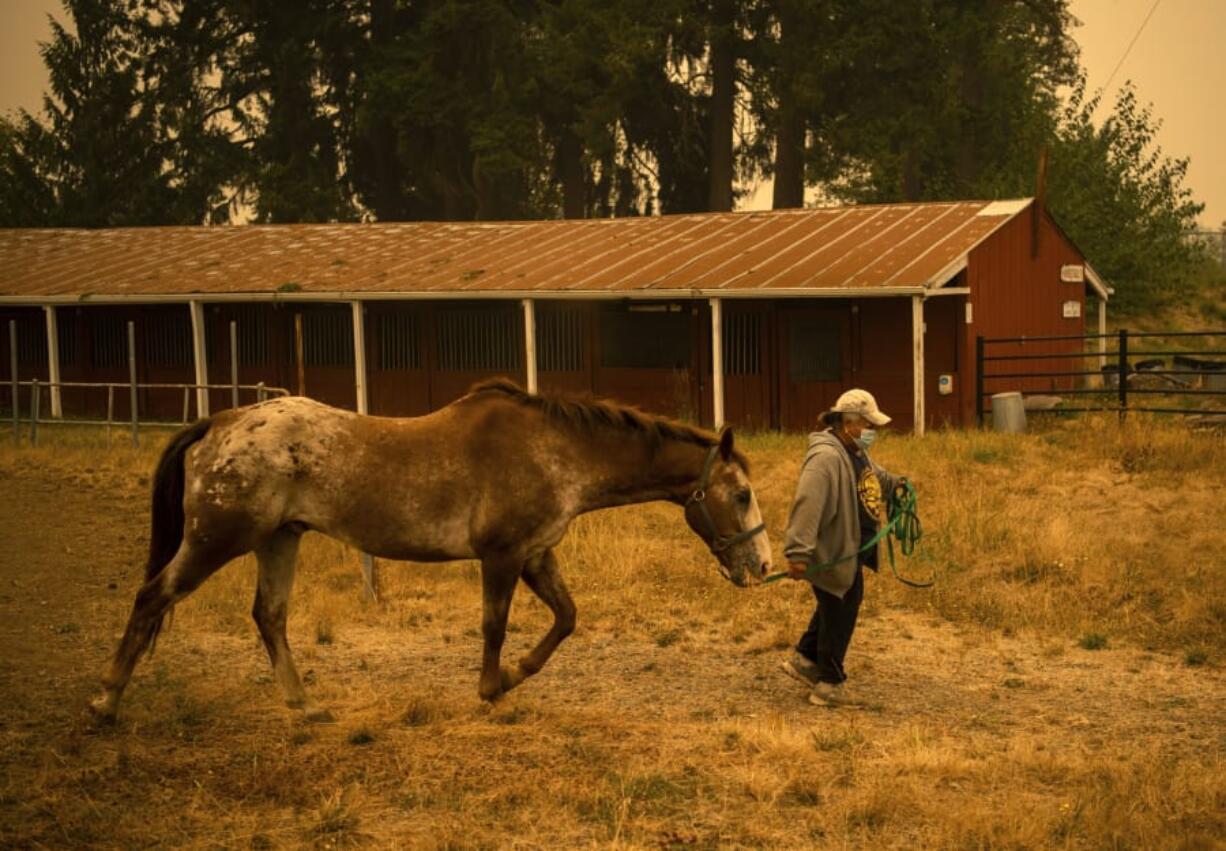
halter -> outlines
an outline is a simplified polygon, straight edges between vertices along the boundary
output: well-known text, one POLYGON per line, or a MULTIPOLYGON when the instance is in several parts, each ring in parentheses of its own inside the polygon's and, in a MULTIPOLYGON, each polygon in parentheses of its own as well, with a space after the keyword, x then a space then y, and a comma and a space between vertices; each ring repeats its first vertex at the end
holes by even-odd
MULTIPOLYGON (((709 546, 712 553, 718 556, 726 550, 735 545, 751 538, 765 530, 765 522, 761 523, 757 526, 726 537, 720 536, 705 501, 705 492, 716 455, 720 447, 716 445, 711 447, 706 459, 697 489, 690 495, 685 504, 687 508, 692 502, 697 505, 710 531, 711 539, 709 546)), ((727 575, 725 569, 721 563, 721 571, 727 575)))

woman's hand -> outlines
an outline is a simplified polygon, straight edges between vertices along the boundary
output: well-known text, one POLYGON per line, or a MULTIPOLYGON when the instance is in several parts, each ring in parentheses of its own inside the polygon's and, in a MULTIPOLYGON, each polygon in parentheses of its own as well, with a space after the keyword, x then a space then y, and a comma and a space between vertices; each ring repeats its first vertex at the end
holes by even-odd
POLYGON ((804 563, 796 562, 790 562, 787 569, 788 575, 792 580, 801 580, 806 578, 808 565, 804 563))

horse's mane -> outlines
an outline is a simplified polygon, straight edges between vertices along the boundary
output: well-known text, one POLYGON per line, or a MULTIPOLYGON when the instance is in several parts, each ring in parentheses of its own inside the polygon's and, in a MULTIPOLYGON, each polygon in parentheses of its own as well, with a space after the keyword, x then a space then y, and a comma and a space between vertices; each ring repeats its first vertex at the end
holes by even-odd
MULTIPOLYGON (((495 378, 476 383, 469 390, 470 395, 499 394, 520 404, 541 410, 546 417, 578 430, 591 432, 603 427, 642 434, 650 444, 657 447, 667 440, 682 441, 709 448, 719 443, 719 437, 712 432, 664 417, 647 413, 634 407, 602 399, 554 394, 542 395, 530 394, 508 378, 495 378)), ((748 459, 734 446, 733 455, 745 471, 749 470, 748 459)))

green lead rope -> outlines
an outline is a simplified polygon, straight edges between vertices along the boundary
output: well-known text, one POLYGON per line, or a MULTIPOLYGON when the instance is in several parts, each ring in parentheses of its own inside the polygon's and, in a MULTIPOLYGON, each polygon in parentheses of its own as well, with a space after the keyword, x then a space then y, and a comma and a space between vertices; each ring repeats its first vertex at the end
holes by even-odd
MULTIPOLYGON (((910 558, 922 536, 922 529, 917 512, 917 497, 913 486, 905 480, 898 485, 888 503, 887 522, 875 535, 856 552, 826 563, 810 563, 806 570, 805 578, 812 581, 822 572, 853 559, 875 547, 884 537, 887 541, 889 565, 894 578, 909 587, 920 588, 932 587, 933 582, 916 582, 900 575, 895 565, 894 540, 898 541, 900 552, 910 558)), ((789 577, 788 572, 780 572, 764 578, 763 585, 789 577)))

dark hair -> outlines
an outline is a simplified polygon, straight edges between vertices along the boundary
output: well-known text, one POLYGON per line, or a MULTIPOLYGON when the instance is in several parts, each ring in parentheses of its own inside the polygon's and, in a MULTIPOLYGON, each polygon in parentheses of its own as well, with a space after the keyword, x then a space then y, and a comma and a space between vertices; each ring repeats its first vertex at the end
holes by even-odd
POLYGON ((827 411, 819 415, 818 421, 823 427, 832 429, 837 428, 846 424, 848 417, 855 418, 852 420, 867 419, 858 413, 850 412, 842 412, 841 411, 827 411))

